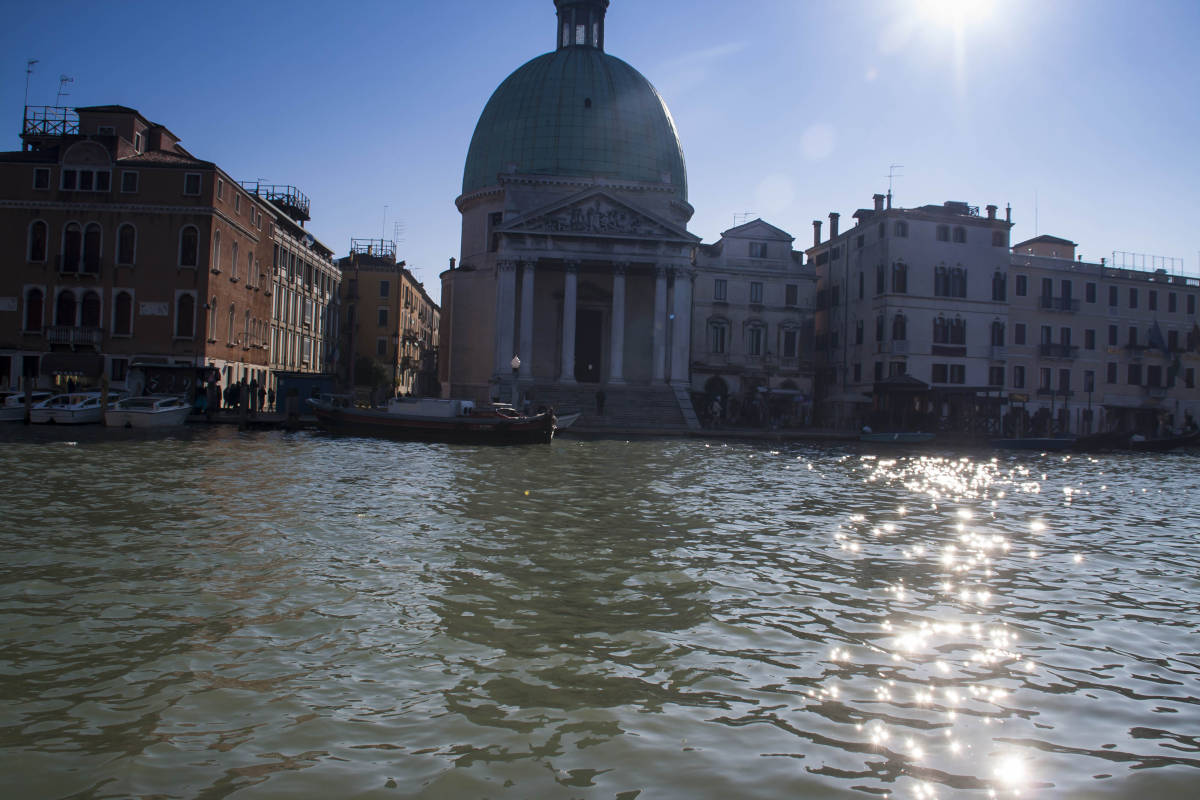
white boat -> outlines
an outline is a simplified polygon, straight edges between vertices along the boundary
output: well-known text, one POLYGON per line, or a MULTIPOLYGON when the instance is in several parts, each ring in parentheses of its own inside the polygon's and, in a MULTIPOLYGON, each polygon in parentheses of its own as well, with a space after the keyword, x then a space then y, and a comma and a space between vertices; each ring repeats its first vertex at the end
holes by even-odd
POLYGON ((122 399, 110 406, 105 416, 105 424, 109 427, 161 427, 182 425, 193 409, 182 396, 173 395, 131 397, 122 399))
MULTIPOLYGON (((0 408, 0 422, 16 422, 23 421, 25 417, 25 392, 17 392, 6 395, 0 408)), ((31 405, 37 405, 53 396, 52 392, 42 391, 33 391, 31 395, 31 405)))
POLYGON ((37 424, 53 423, 58 424, 90 424, 102 422, 101 392, 77 392, 52 396, 30 410, 30 422, 37 424))

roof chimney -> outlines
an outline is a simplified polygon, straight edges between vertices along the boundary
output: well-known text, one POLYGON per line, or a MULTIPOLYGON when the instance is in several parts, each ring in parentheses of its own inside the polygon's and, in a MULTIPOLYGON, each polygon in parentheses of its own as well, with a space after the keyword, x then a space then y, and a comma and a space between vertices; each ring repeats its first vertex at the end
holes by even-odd
POLYGON ((821 240, 821 230, 822 222, 819 220, 813 220, 813 233, 814 231, 813 246, 815 247, 819 245, 821 240))
POLYGON ((889 191, 886 196, 886 207, 889 211, 892 207, 892 194, 889 188, 889 191))
POLYGON ((836 212, 829 212, 830 234, 830 240, 835 239, 838 235, 838 222, 840 215, 836 212))
POLYGON ((1011 204, 1006 204, 1006 222, 1010 223, 1012 222, 1011 213, 1011 204))
POLYGON ((988 220, 996 220, 996 213, 999 208, 995 205, 986 205, 987 216, 988 220))
POLYGON ((883 205, 885 197, 883 194, 877 194, 879 193, 873 195, 874 205, 874 211, 879 212, 883 211, 883 205))

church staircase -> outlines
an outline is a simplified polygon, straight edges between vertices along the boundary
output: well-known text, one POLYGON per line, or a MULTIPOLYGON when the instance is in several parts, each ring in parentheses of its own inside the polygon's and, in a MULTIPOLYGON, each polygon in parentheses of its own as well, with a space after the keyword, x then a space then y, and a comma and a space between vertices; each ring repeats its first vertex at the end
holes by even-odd
MULTIPOLYGON (((538 384, 533 387, 530 394, 533 407, 552 406, 561 414, 581 412, 581 416, 571 429, 583 431, 624 430, 639 431, 685 432, 692 427, 685 415, 675 389, 667 385, 650 386, 610 385, 604 384, 548 385, 538 384), (597 407, 597 391, 604 391, 604 404, 602 414, 597 407)), ((691 412, 690 397, 686 409, 691 412)))

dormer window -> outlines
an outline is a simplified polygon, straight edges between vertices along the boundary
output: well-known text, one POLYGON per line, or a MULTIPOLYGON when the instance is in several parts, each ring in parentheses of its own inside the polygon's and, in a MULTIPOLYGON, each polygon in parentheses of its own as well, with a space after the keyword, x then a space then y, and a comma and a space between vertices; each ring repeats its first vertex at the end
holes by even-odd
POLYGON ((750 252, 750 257, 755 258, 767 258, 767 243, 763 242, 751 242, 749 246, 750 252))
POLYGON ((133 145, 135 152, 139 153, 143 153, 143 135, 140 133, 135 133, 133 137, 133 145))

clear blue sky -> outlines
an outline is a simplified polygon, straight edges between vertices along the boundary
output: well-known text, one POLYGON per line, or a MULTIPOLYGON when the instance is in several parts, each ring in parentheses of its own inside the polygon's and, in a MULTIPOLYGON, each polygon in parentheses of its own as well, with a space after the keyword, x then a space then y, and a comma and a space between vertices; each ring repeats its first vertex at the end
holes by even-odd
MULTIPOLYGON (((946 3, 933 0, 798 2, 790 0, 612 0, 605 49, 636 67, 659 89, 675 118, 687 160, 693 231, 709 243, 749 211, 794 234, 798 248, 811 243, 811 221, 838 210, 844 219, 887 187, 889 164, 902 164, 894 189, 896 205, 913 206, 950 200, 1013 206, 1014 242, 1035 235, 1035 231, 1071 238, 1090 261, 1120 250, 1184 258, 1188 273, 1199 274, 1200 112, 1200 2, 1186 0, 1143 3, 1077 0, 946 3)), ((404 224, 399 250, 436 299, 441 294, 437 275, 459 248, 459 216, 455 208, 467 147, 479 114, 495 86, 519 65, 555 46, 552 0, 417 2, 64 2, 41 0, 7 7, 0 39, 0 108, 11 122, 4 148, 18 149, 26 58, 38 58, 30 88, 30 104, 53 104, 62 73, 73 77, 64 105, 124 104, 173 129, 190 151, 240 178, 297 184, 312 199, 313 234, 344 255, 351 237, 392 237, 396 219, 404 224)))

